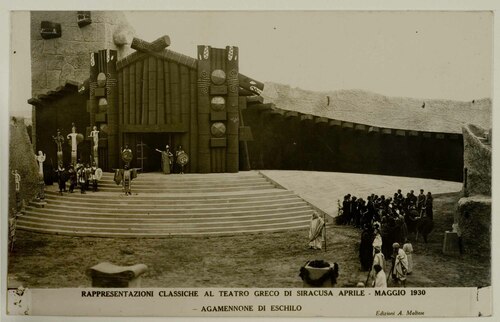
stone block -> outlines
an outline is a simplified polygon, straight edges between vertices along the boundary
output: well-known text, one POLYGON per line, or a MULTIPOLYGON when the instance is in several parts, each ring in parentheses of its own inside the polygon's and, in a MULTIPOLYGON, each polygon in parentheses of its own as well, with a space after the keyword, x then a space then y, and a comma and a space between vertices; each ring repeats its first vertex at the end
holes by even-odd
MULTIPOLYGON (((82 32, 80 28, 76 26, 75 27, 71 26, 64 26, 63 35, 63 39, 71 41, 82 41, 84 40, 82 32)), ((76 18, 75 21, 76 23, 76 18)))
POLYGON ((488 196, 474 196, 461 198, 458 203, 458 210, 455 217, 455 221, 458 225, 460 229, 464 247, 466 253, 476 255, 489 255, 491 251, 491 198, 488 196))
POLYGON ((98 27, 100 24, 93 23, 81 29, 82 36, 84 41, 86 42, 95 41, 97 38, 98 27))
POLYGON ((51 71, 47 71, 47 85, 46 87, 53 90, 54 89, 63 84, 61 84, 61 70, 49 70, 51 71))
POLYGON ((47 72, 45 68, 38 68, 32 70, 32 86, 33 90, 38 89, 47 88, 47 72))
POLYGON ((76 55, 73 55, 66 57, 66 62, 72 66, 75 69, 89 68, 90 61, 87 53, 76 53, 76 55))
POLYGON ((61 70, 64 62, 64 57, 61 55, 51 55, 46 58, 47 66, 46 65, 47 70, 61 70))
POLYGON ((44 40, 43 54, 45 55, 56 54, 57 52, 56 48, 57 44, 60 41, 57 39, 54 39, 50 40, 44 40))
POLYGON ((75 73, 75 68, 71 65, 67 63, 65 63, 62 68, 60 75, 61 80, 64 80, 64 82, 72 80, 74 80, 75 76, 74 71, 75 73))

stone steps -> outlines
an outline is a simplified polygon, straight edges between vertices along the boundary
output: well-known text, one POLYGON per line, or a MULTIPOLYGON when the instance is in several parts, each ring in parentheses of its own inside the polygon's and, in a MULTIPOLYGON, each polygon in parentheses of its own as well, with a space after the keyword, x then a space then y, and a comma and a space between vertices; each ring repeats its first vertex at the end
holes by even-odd
POLYGON ((177 175, 141 174, 132 184, 133 196, 124 196, 120 188, 112 180, 112 174, 106 174, 98 192, 88 192, 82 195, 77 191, 59 195, 55 186, 48 188, 46 195, 46 204, 44 208, 35 203, 30 204, 18 221, 18 229, 48 233, 78 236, 125 237, 165 237, 177 235, 206 235, 249 233, 307 228, 313 207, 292 192, 278 188, 259 173, 255 172, 247 172, 240 174, 177 175))

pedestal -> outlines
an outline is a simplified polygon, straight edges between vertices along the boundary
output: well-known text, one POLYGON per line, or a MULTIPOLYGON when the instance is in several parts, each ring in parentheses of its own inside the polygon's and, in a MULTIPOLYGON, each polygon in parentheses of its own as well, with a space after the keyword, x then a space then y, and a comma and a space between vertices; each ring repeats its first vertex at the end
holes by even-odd
POLYGON ((458 235, 456 232, 446 231, 444 236, 443 249, 443 253, 447 255, 453 255, 458 254, 460 253, 459 248, 458 235))
POLYGON ((338 276, 338 265, 336 264, 326 263, 330 266, 324 267, 313 267, 315 261, 310 261, 300 269, 300 272, 299 276, 303 279, 303 288, 326 287, 332 287, 336 284, 336 280, 338 276))

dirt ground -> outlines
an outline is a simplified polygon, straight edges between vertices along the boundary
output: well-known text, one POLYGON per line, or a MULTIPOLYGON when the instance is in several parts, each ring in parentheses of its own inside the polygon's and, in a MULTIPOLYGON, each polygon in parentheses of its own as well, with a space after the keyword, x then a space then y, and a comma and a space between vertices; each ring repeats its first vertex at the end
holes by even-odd
MULTIPOLYGON (((57 236, 18 231, 16 248, 9 258, 9 283, 18 283, 31 288, 89 287, 91 283, 84 270, 104 261, 120 265, 146 264, 149 268, 142 281, 142 287, 302 287, 302 281, 298 275, 300 267, 308 260, 321 259, 339 263, 340 271, 337 287, 355 286, 357 282, 366 280, 367 273, 360 270, 358 251, 360 231, 352 227, 330 225, 327 229, 327 251, 314 251, 307 248, 307 231, 295 231, 212 237, 176 237, 161 239, 123 239, 57 236)), ((435 195, 435 228, 427 245, 420 241, 414 244, 414 273, 408 277, 407 287, 473 287, 490 285, 491 264, 489 256, 474 258, 467 256, 446 256, 441 253, 444 231, 450 230, 459 193, 435 195)))

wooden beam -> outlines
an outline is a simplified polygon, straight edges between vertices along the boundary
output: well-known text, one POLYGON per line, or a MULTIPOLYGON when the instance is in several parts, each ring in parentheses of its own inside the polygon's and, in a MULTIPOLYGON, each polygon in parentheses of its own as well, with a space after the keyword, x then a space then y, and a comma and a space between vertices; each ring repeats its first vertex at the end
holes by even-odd
POLYGON ((289 118, 292 117, 298 117, 298 112, 292 111, 286 111, 285 113, 285 117, 289 118))
POLYGON ((397 129, 396 131, 395 129, 395 134, 398 136, 406 136, 406 132, 405 130, 397 129))
POLYGON ((260 95, 262 92, 264 88, 264 84, 261 82, 244 75, 240 73, 238 76, 239 84, 239 86, 258 95, 260 95))
POLYGON ((43 105, 42 101, 40 99, 36 98, 31 98, 27 100, 28 104, 32 105, 37 106, 43 105))
POLYGON ((380 128, 378 127, 370 126, 368 129, 368 133, 378 133, 380 132, 380 128))
POLYGON ((248 90, 241 87, 239 87, 239 96, 252 96, 256 94, 254 93, 253 92, 248 90))
POLYGON ((392 134, 392 130, 388 128, 382 128, 381 131, 382 134, 392 134))
POLYGON ((427 132, 422 133, 422 136, 425 138, 431 138, 432 137, 431 133, 427 132))
POLYGON ((328 124, 329 120, 328 118, 324 117, 315 117, 314 120, 316 124, 328 124))
POLYGON ((131 43, 131 48, 142 52, 157 52, 163 50, 169 46, 171 44, 169 36, 165 35, 161 37, 150 43, 141 39, 137 38, 134 37, 131 43))
POLYGON ((259 96, 248 96, 247 99, 247 106, 249 106, 253 104, 262 104, 264 100, 263 97, 259 96))
POLYGON ((300 116, 300 120, 303 121, 313 121, 314 118, 313 115, 307 114, 301 114, 300 116))
POLYGON ((354 124, 351 122, 346 122, 342 121, 342 128, 347 129, 352 129, 354 128, 354 124))
POLYGON ((329 123, 330 126, 336 126, 340 127, 342 125, 342 121, 338 120, 330 120, 329 123))
POLYGON ((445 134, 443 133, 435 133, 435 137, 438 139, 443 139, 445 138, 445 134))
POLYGON ((411 131, 407 131, 408 136, 418 136, 419 134, 419 132, 417 131, 409 130, 411 131))
POLYGON ((360 131, 365 131, 367 130, 367 126, 366 126, 362 124, 356 124, 354 127, 355 130, 360 131))
POLYGON ((285 115, 285 111, 281 109, 277 108, 273 108, 270 112, 270 114, 274 115, 283 116, 285 115))
POLYGON ((274 104, 272 103, 268 103, 264 104, 257 104, 251 105, 250 109, 256 109, 260 111, 272 110, 274 106, 274 104))

